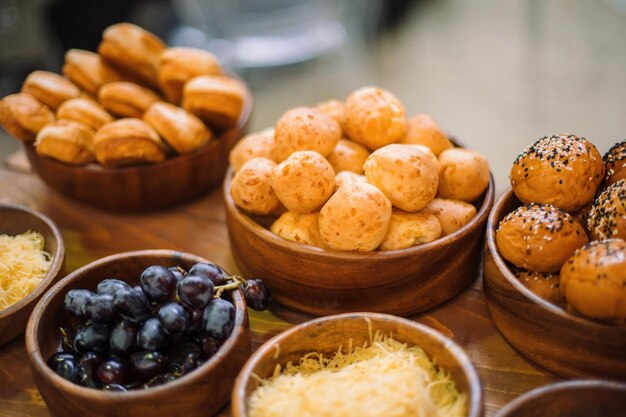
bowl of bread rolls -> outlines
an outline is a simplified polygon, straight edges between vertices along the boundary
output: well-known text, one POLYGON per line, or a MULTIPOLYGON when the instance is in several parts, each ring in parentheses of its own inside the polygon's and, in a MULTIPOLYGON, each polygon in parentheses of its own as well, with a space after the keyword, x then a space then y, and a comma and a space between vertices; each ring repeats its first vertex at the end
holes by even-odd
POLYGON ((464 289, 478 274, 484 228, 493 200, 494 187, 486 158, 479 153, 462 147, 444 132, 429 115, 419 114, 407 119, 403 104, 391 93, 378 87, 365 87, 355 91, 344 101, 332 100, 309 107, 299 107, 286 111, 273 127, 244 137, 230 152, 231 167, 225 178, 224 191, 228 228, 233 256, 243 273, 264 278, 276 301, 288 307, 316 315, 356 311, 369 311, 408 315, 429 309, 449 299, 464 289))
POLYGON ((626 379, 626 163, 626 141, 617 144, 602 157, 597 148, 587 139, 569 133, 542 137, 523 151, 513 163, 510 175, 511 187, 496 202, 488 221, 484 263, 484 287, 490 313, 494 322, 507 341, 534 363, 564 377, 602 377, 620 380, 626 379))
POLYGON ((187 201, 204 194, 221 183, 228 164, 228 152, 245 132, 252 108, 252 96, 244 82, 225 72, 217 58, 207 51, 190 48, 169 47, 152 33, 130 23, 119 23, 106 28, 97 52, 74 49, 66 51, 62 75, 46 71, 35 71, 26 78, 19 93, 9 95, 0 100, 0 124, 11 134, 24 143, 25 152, 34 170, 44 182, 57 191, 76 200, 107 210, 136 212, 163 208, 187 201))

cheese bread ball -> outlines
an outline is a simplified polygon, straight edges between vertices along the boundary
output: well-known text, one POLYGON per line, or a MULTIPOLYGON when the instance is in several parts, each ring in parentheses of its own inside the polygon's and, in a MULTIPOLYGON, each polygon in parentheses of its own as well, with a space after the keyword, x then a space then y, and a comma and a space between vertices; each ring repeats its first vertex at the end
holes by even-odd
POLYGON ((340 139, 336 146, 327 158, 336 173, 343 171, 350 171, 359 174, 363 174, 363 165, 371 153, 363 146, 355 142, 345 139, 340 139))
POLYGON ((541 298, 549 302, 556 304, 560 304, 564 303, 564 298, 560 288, 560 279, 558 274, 550 273, 543 273, 534 271, 522 270, 518 270, 515 275, 524 286, 541 298))
POLYGON ((330 198, 320 211, 319 220, 320 233, 325 246, 334 249, 349 251, 373 251, 381 244, 388 230, 392 211, 391 203, 380 190, 371 184, 356 182, 342 187, 330 198))
POLYGON ((394 206, 408 212, 415 212, 425 207, 436 196, 439 178, 436 165, 430 156, 421 149, 414 145, 391 144, 373 152, 364 164, 364 169, 368 182, 376 186, 384 193, 394 206))
POLYGON ((346 118, 345 130, 349 138, 373 150, 398 141, 405 135, 406 131, 405 109, 400 101, 392 94, 386 90, 374 87, 364 87, 352 93, 347 99, 345 104, 346 118))
POLYGON ((439 238, 442 234, 442 228, 437 219, 433 214, 422 211, 414 213, 408 213, 397 209, 393 209, 387 233, 378 249, 384 251, 404 249, 417 245, 431 242, 439 238))
POLYGON ((316 110, 334 119, 338 124, 343 132, 345 132, 346 116, 344 103, 336 99, 332 99, 324 102, 319 103, 313 108, 316 110))
POLYGON ((29 143, 34 140, 38 132, 44 128, 47 124, 55 120, 55 115, 49 108, 34 97, 28 94, 22 93, 18 93, 5 96, 0 102, 0 124, 6 131, 22 141, 29 143))
POLYGON ((482 194, 489 185, 490 175, 488 162, 485 157, 481 154, 472 150, 461 148, 452 148, 442 152, 439 157, 439 165, 440 173, 438 193, 440 197, 460 200, 468 202, 473 202, 482 194))
POLYGON ((558 272, 569 257, 577 250, 589 242, 582 226, 569 214, 563 210, 547 204, 530 204, 522 206, 510 213, 500 222, 496 232, 496 241, 498 249, 503 258, 518 267, 541 272, 558 272))
POLYGON ((588 317, 599 319, 620 320, 626 319, 626 242, 620 239, 613 239, 593 242, 576 252, 565 264, 561 270, 560 279, 561 289, 568 303, 578 312, 588 317))
POLYGON ((316 152, 312 151, 300 151, 294 153, 288 158, 273 169, 271 176, 271 184, 278 198, 287 209, 296 213, 309 213, 319 209, 328 199, 334 191, 335 181, 334 171, 326 159, 316 152))
POLYGON ((447 136, 435 121, 428 114, 418 114, 407 120, 407 131, 405 135, 398 143, 409 144, 416 144, 423 145, 431 149, 437 157, 445 150, 454 147, 447 136))
POLYGON ((587 218, 588 228, 594 240, 601 240, 618 238, 621 239, 626 239, 626 180, 622 179, 603 190, 594 201, 587 218))
POLYGON ((476 214, 476 209, 472 204, 459 200, 435 198, 422 210, 433 214, 438 220, 441 226, 443 235, 448 235, 453 233, 465 226, 476 214))
POLYGON ((319 230, 318 220, 319 212, 300 214, 288 211, 280 216, 272 225, 270 230, 277 235, 294 242, 313 246, 322 247, 323 245, 319 230))
POLYGON ((232 168, 236 173, 247 161, 254 158, 261 157, 273 160, 272 153, 274 145, 274 138, 273 129, 249 134, 237 142, 231 151, 229 157, 229 161, 232 168))
POLYGON ((572 135, 554 135, 549 137, 544 137, 540 139, 518 156, 511 169, 510 178, 512 188, 519 200, 525 203, 533 202, 551 204, 572 213, 592 200, 598 187, 604 178, 604 166, 601 155, 593 144, 583 138, 572 135))
POLYGON ((604 161, 606 174, 605 173, 604 187, 608 186, 622 179, 626 179, 626 140, 616 144, 604 155, 603 160, 604 161))
POLYGON ((281 204, 271 186, 271 174, 276 165, 273 161, 265 158, 254 158, 244 164, 239 171, 235 174, 231 184, 230 193, 236 205, 240 208, 250 213, 261 215, 268 215, 277 213, 281 208, 281 204))
POLYGON ((347 184, 355 182, 360 182, 367 183, 367 178, 363 175, 357 174, 353 172, 349 171, 341 171, 335 175, 335 191, 347 184))
POLYGON ((293 152, 306 150, 315 151, 325 157, 329 155, 333 150, 341 137, 341 130, 337 122, 330 117, 313 109, 306 107, 299 107, 288 111, 283 114, 276 124, 275 129, 275 146, 273 152, 274 160, 280 162, 288 158, 293 152))

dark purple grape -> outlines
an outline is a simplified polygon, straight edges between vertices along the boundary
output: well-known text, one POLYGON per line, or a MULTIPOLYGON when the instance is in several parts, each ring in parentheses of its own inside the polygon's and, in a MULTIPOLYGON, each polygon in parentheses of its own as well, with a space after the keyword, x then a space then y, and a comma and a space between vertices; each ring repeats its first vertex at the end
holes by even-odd
POLYGON ((218 341, 214 338, 204 333, 201 338, 201 345, 203 353, 205 357, 209 358, 213 356, 217 351, 219 349, 219 345, 218 341))
POLYGON ((127 389, 123 386, 119 384, 106 384, 102 385, 102 390, 112 392, 127 392, 127 389))
POLYGON ((181 375, 185 375, 192 371, 198 367, 200 363, 200 355, 193 353, 189 353, 183 362, 179 367, 179 372, 181 375))
POLYGON ((195 343, 191 342, 185 342, 175 345, 169 346, 165 353, 168 358, 173 365, 179 365, 183 363, 190 353, 198 357, 202 355, 202 351, 199 345, 195 343))
POLYGON ((179 267, 172 267, 168 268, 174 275, 176 278, 178 284, 187 274, 187 272, 183 269, 179 267))
POLYGON ((204 308, 188 308, 190 318, 189 323, 187 330, 186 329, 187 334, 193 334, 200 333, 203 329, 202 322, 203 324, 203 316, 204 308))
POLYGON ((155 351, 151 352, 147 351, 143 351, 134 353, 131 358, 131 364, 133 372, 137 379, 144 381, 150 380, 150 379, 163 372, 167 366, 166 358, 160 353, 155 351))
POLYGON ((157 375, 149 381, 142 386, 146 389, 150 388, 168 383, 177 379, 177 376, 171 373, 167 373, 165 374, 157 375))
POLYGON ((78 332, 74 340, 74 347, 77 352, 81 352, 83 353, 92 351, 97 352, 106 352, 109 348, 109 341, 110 331, 108 325, 98 324, 94 323, 84 328, 78 332))
POLYGON ((178 285, 177 290, 180 300, 190 307, 203 308, 211 301, 214 291, 214 286, 211 280, 205 276, 193 274, 188 274, 178 285))
POLYGON ((64 307, 66 311, 75 317, 80 318, 84 318, 83 307, 90 298, 95 295, 93 292, 85 289, 74 289, 67 292, 64 301, 64 307))
POLYGON ((189 314, 185 308, 180 304, 175 302, 171 302, 161 307, 158 313, 158 318, 163 329, 170 334, 179 334, 184 332, 187 328, 189 321, 189 314))
POLYGON ((128 364, 116 358, 109 358, 100 365, 97 370, 97 378, 104 384, 115 384, 124 385, 129 379, 130 370, 128 364))
POLYGON ((268 307, 271 299, 270 292, 266 285, 261 280, 257 279, 252 279, 247 281, 247 284, 243 288, 243 292, 246 300, 247 306, 255 310, 260 311, 266 310, 268 307))
POLYGON ((189 270, 189 274, 205 276, 211 280, 215 286, 225 283, 230 277, 227 273, 218 266, 212 263, 197 263, 189 270))
POLYGON ((120 289, 131 289, 130 285, 125 282, 118 279, 105 279, 98 284, 97 289, 97 294, 108 294, 113 295, 120 289))
POLYGON ((217 298, 219 299, 213 299, 205 309, 203 316, 203 326, 205 331, 209 336, 213 337, 219 341, 223 340, 230 335, 234 326, 236 313, 233 304, 225 300, 217 298))
POLYGON ((112 328, 110 338, 110 349, 113 354, 124 355, 128 355, 137 349, 137 336, 138 332, 137 325, 131 322, 124 320, 119 322, 112 328))
POLYGON ((175 275, 167 268, 163 266, 155 265, 147 268, 141 275, 140 280, 140 284, 143 291, 149 298, 159 303, 163 303, 170 300, 176 289, 177 280, 175 275))
POLYGON ((114 296, 110 294, 97 294, 87 300, 83 307, 83 314, 86 319, 95 323, 108 324, 116 320, 119 316, 114 306, 114 296))
POLYGON ((104 359, 101 355, 95 352, 87 352, 81 356, 79 361, 84 371, 84 377, 82 383, 82 385, 92 388, 99 388, 100 385, 97 379, 97 370, 100 365, 104 359))
POLYGON ((126 319, 135 323, 141 323, 151 317, 151 307, 148 299, 140 289, 133 288, 131 289, 121 289, 116 292, 114 298, 114 305, 117 311, 126 319))
POLYGON ((48 366, 57 374, 63 378, 75 384, 80 384, 84 377, 84 371, 75 355, 71 353, 57 352, 50 357, 47 362, 48 366))
POLYGON ((156 318, 150 318, 144 322, 143 326, 139 330, 137 334, 137 343, 141 349, 150 351, 161 350, 164 348, 167 343, 167 337, 161 325, 160 321, 156 318))

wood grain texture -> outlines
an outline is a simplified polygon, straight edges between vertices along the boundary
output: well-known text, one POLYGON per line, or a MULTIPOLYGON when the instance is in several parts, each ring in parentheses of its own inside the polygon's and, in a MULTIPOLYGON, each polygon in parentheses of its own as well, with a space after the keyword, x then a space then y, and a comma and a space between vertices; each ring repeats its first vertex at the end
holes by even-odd
POLYGON ((501 333, 513 346, 532 361, 549 370, 565 377, 601 377, 619 380, 626 380, 626 327, 588 319, 571 313, 538 297, 518 281, 496 249, 495 232, 501 218, 521 205, 510 189, 498 199, 489 218, 484 257, 484 288, 491 317, 501 333))
POLYGON ((347 313, 347 314, 328 316, 301 324, 278 335, 265 343, 256 351, 245 365, 237 379, 232 395, 232 412, 234 417, 248 417, 247 400, 260 383, 256 377, 267 378, 272 376, 277 365, 285 366, 289 362, 298 363, 303 356, 313 351, 331 355, 351 340, 354 346, 360 346, 371 341, 372 334, 379 331, 411 346, 419 346, 436 364, 449 373, 459 392, 466 394, 468 399, 467 407, 468 411, 467 417, 482 417, 482 392, 478 376, 468 357, 459 346, 443 335, 427 327, 399 317, 374 313, 347 313))
POLYGON ((198 417, 214 414, 228 402, 234 381, 243 365, 249 356, 251 347, 249 325, 243 293, 239 290, 232 292, 232 301, 236 308, 235 326, 232 333, 212 358, 190 374, 173 382, 147 390, 139 390, 121 394, 85 388, 65 380, 54 373, 46 364, 47 359, 54 353, 60 350, 61 341, 59 328, 70 323, 63 306, 64 295, 71 289, 85 288, 94 291, 101 279, 114 277, 127 282, 132 286, 138 285, 141 273, 150 265, 179 266, 188 269, 196 263, 207 261, 197 256, 170 250, 147 250, 113 255, 91 263, 68 275, 46 293, 31 315, 26 333, 26 345, 35 382, 51 413, 59 417, 77 415, 88 417, 96 416, 119 417, 144 416, 163 417, 175 415, 198 417))
POLYGON ((24 332, 29 317, 37 302, 41 298, 45 291, 62 277, 65 257, 65 249, 60 230, 48 217, 24 206, 0 204, 0 234, 6 234, 13 236, 30 231, 40 232, 44 239, 44 248, 52 257, 51 267, 42 281, 34 291, 18 302, 0 311, 0 346, 24 332))

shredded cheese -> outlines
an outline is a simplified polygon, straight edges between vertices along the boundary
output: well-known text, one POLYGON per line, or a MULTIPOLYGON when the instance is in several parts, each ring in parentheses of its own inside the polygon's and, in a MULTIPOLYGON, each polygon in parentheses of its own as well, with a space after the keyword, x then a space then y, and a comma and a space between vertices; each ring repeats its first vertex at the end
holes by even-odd
POLYGON ((272 378, 263 380, 248 400, 248 409, 251 417, 461 417, 467 416, 467 395, 459 393, 450 377, 433 363, 421 348, 408 346, 391 338, 376 334, 371 344, 348 349, 345 354, 341 348, 330 358, 314 351, 301 358, 298 365, 288 363, 284 369, 277 365, 272 378))
POLYGON ((24 298, 33 291, 41 283, 51 266, 51 255, 44 250, 44 239, 42 235, 36 232, 29 231, 21 235, 11 236, 4 234, 0 235, 0 311, 24 298))

